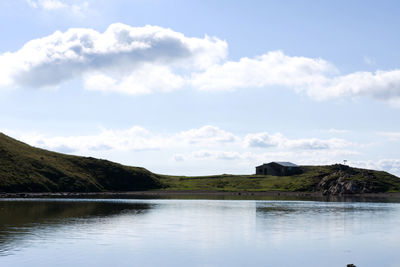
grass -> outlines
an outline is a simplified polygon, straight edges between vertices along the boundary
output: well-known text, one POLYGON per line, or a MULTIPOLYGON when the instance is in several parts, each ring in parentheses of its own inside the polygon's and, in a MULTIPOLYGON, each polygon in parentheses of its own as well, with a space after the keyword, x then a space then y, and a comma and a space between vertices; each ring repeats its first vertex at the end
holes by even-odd
POLYGON ((91 192, 114 191, 131 191, 156 189, 167 190, 198 190, 221 191, 270 191, 309 192, 322 191, 320 182, 324 182, 329 186, 334 185, 338 180, 345 181, 351 181, 357 184, 367 185, 374 192, 400 192, 400 179, 386 172, 353 168, 344 169, 343 165, 320 166, 302 166, 304 173, 297 175, 283 177, 264 175, 223 175, 188 177, 182 176, 157 175, 143 168, 126 166, 108 161, 89 157, 81 157, 57 153, 33 147, 18 141, 0 133, 0 192, 91 192))
POLYGON ((229 191, 270 191, 274 190, 279 191, 296 191, 302 188, 306 187, 307 181, 298 177, 283 177, 271 176, 249 175, 223 175, 219 176, 188 177, 174 176, 161 176, 160 181, 167 186, 166 190, 206 190, 229 191))
POLYGON ((162 187, 156 175, 143 168, 137 167, 130 167, 104 160, 97 159, 89 157, 81 157, 62 154, 49 151, 33 147, 18 141, 0 133, 0 192, 88 192, 111 191, 128 191, 154 189, 162 187))
MULTIPOLYGON (((184 176, 176 176, 160 175, 160 182, 166 186, 165 190, 204 190, 227 191, 278 191, 301 192, 311 192, 318 191, 318 185, 323 178, 330 175, 334 179, 339 178, 334 175, 337 171, 338 166, 333 165, 331 166, 302 166, 304 173, 297 175, 280 177, 267 175, 230 175, 226 174, 222 175, 190 177, 184 176)), ((377 192, 400 192, 400 179, 386 172, 351 168, 352 175, 343 180, 363 182, 372 184, 377 192)))

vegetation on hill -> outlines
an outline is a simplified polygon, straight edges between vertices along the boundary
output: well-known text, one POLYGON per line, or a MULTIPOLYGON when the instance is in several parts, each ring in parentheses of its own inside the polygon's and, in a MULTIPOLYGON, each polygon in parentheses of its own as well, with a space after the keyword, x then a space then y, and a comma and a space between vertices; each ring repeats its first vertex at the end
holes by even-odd
POLYGON ((279 191, 302 192, 320 192, 324 194, 343 194, 366 193, 391 192, 400 192, 400 179, 386 172, 353 168, 343 165, 336 164, 329 166, 302 166, 303 173, 298 175, 288 176, 252 175, 225 175, 189 177, 183 176, 160 176, 160 181, 167 186, 166 190, 207 190, 230 191, 279 191))
POLYGON ((110 191, 128 191, 153 189, 162 187, 156 175, 143 168, 125 166, 108 161, 87 157, 81 157, 62 154, 49 151, 33 147, 18 141, 0 133, 0 192, 87 192, 110 191))
POLYGON ((338 164, 329 166, 302 166, 303 174, 288 176, 252 175, 230 175, 200 176, 196 177, 157 175, 143 168, 125 166, 105 160, 61 154, 33 147, 18 141, 0 133, 0 192, 91 192, 114 191, 132 191, 158 189, 167 190, 195 190, 218 191, 278 191, 301 192, 320 192, 324 194, 345 194, 391 192, 400 192, 400 178, 383 171, 379 171, 360 169, 338 164))

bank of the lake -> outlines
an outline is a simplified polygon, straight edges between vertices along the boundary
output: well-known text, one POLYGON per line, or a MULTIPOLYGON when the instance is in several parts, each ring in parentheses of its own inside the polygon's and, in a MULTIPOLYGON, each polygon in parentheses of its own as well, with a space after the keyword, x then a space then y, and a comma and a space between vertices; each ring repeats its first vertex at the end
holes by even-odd
POLYGON ((350 194, 338 195, 324 195, 318 192, 294 192, 262 191, 253 192, 249 191, 233 192, 205 190, 152 190, 149 191, 115 192, 97 192, 87 193, 67 192, 23 193, 4 193, 0 194, 0 199, 183 199, 202 200, 200 199, 211 200, 295 200, 312 201, 335 202, 391 202, 396 203, 400 202, 400 192, 384 193, 350 194))

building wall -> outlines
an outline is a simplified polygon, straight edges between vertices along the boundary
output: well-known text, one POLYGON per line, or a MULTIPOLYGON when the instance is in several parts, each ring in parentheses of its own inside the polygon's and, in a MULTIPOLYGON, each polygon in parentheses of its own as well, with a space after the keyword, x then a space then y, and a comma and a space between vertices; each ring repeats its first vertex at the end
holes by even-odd
POLYGON ((264 175, 283 176, 287 176, 295 174, 300 174, 302 171, 300 167, 290 167, 282 166, 278 164, 274 163, 269 163, 256 167, 256 174, 260 175, 264 175))

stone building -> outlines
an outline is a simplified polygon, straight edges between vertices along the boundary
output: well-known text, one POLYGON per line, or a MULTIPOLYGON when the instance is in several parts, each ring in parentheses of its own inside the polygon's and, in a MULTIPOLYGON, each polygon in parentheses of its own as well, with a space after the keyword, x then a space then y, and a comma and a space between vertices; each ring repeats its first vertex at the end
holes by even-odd
POLYGON ((269 163, 265 163, 262 165, 256 167, 256 174, 259 175, 267 175, 282 176, 286 176, 303 173, 301 167, 293 163, 289 162, 271 162, 269 163))

